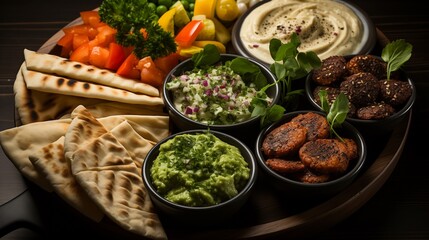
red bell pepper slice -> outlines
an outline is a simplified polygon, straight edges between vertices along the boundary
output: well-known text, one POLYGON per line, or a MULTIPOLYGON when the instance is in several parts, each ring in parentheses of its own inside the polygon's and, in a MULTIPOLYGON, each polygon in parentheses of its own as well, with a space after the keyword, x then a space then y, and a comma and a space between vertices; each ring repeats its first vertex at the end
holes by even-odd
POLYGON ((204 26, 204 24, 202 20, 192 20, 183 27, 180 31, 175 38, 176 43, 181 47, 183 48, 190 47, 197 37, 199 33, 200 33, 204 26))

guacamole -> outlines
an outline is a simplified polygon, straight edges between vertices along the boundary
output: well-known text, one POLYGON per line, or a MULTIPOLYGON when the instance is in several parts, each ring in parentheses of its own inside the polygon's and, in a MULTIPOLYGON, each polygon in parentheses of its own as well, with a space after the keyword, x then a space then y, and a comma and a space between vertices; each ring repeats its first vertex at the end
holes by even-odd
POLYGON ((240 190, 243 189, 250 177, 250 170, 248 165, 238 148, 224 142, 211 133, 207 132, 198 134, 186 134, 178 135, 162 144, 159 149, 159 154, 150 170, 150 174, 153 182, 159 194, 170 201, 183 205, 190 206, 209 206, 221 203, 237 195, 240 190))

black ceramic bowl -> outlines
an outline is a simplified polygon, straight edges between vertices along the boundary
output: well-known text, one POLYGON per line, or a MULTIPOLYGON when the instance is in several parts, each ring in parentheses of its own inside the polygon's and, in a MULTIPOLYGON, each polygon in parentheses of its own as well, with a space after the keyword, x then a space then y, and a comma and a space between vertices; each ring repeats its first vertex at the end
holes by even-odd
MULTIPOLYGON (((173 95, 166 87, 167 83, 171 81, 174 76, 179 76, 185 72, 194 68, 193 60, 192 62, 190 58, 178 64, 170 73, 169 73, 164 82, 163 91, 163 96, 164 102, 174 126, 180 131, 196 129, 205 129, 209 128, 216 131, 220 131, 234 136, 242 140, 247 140, 252 134, 256 136, 260 128, 260 117, 254 117, 238 123, 226 125, 208 125, 191 119, 175 107, 173 95)), ((262 64, 252 59, 247 59, 251 62, 255 64, 260 68, 268 83, 271 83, 275 82, 276 77, 272 74, 268 68, 262 64)), ((280 90, 278 84, 276 84, 268 88, 266 92, 269 97, 273 99, 272 104, 274 104, 278 102, 280 95, 280 90)), ((220 62, 224 62, 241 56, 230 54, 221 54, 220 62)))
MULTIPOLYGON (((400 122, 408 116, 411 111, 413 106, 416 99, 416 88, 413 81, 410 79, 404 71, 401 70, 396 73, 402 81, 406 81, 410 84, 412 89, 412 93, 410 97, 406 103, 395 107, 396 112, 392 115, 388 117, 381 119, 372 119, 368 120, 364 119, 360 119, 355 116, 349 116, 346 120, 354 126, 368 139, 372 139, 378 137, 385 136, 391 133, 400 122)), ((305 86, 306 96, 308 100, 314 109, 321 111, 322 109, 320 105, 316 102, 314 94, 314 89, 318 86, 312 79, 313 70, 307 76, 305 82, 305 86)), ((344 57, 347 61, 357 55, 348 55, 344 57)), ((374 57, 381 58, 376 56, 374 57)))
MULTIPOLYGON (((236 52, 240 55, 257 59, 267 65, 269 65, 274 61, 269 56, 268 46, 270 42, 266 42, 267 46, 263 47, 266 57, 261 57, 261 53, 254 54, 248 49, 255 48, 261 48, 261 44, 255 43, 254 45, 246 44, 243 40, 243 36, 240 35, 242 31, 246 32, 255 31, 251 27, 244 24, 249 15, 265 4, 272 1, 270 0, 264 0, 257 3, 251 7, 242 15, 238 18, 233 28, 231 39, 232 45, 236 52)), ((357 16, 362 24, 363 35, 361 40, 357 42, 357 47, 350 52, 337 52, 339 48, 335 48, 332 51, 332 55, 342 54, 340 55, 355 54, 366 54, 371 52, 374 48, 376 44, 376 29, 374 24, 368 14, 355 4, 350 1, 343 1, 335 0, 353 11, 357 16)), ((324 58, 319 54, 326 54, 324 49, 315 51, 322 60, 324 58)), ((293 12, 303 15, 304 9, 299 9, 293 12)), ((302 21, 310 22, 309 17, 307 18, 303 18, 302 21)), ((337 10, 336 12, 334 7, 333 9, 333 13, 342 11, 337 10)), ((288 32, 290 29, 286 26, 282 26, 287 28, 288 32)), ((270 12, 273 15, 278 13, 270 12)), ((293 26, 294 29, 300 26, 293 26)), ((350 43, 344 43, 342 45, 346 45, 350 43)), ((320 16, 321 20, 324 16, 320 16)), ((313 5, 317 5, 317 2, 313 5)), ((333 17, 335 14, 332 14, 333 17)))
POLYGON ((295 180, 279 173, 267 166, 266 162, 267 158, 262 150, 262 144, 268 133, 269 133, 281 125, 289 121, 300 114, 311 112, 317 113, 321 115, 326 116, 323 112, 308 110, 301 110, 287 113, 278 121, 272 124, 261 131, 256 140, 255 151, 256 159, 261 171, 260 177, 266 179, 267 186, 273 186, 275 190, 280 192, 292 199, 322 199, 333 196, 350 185, 357 176, 363 171, 366 160, 367 152, 367 147, 364 139, 357 129, 347 122, 343 123, 341 128, 336 129, 340 136, 344 138, 352 138, 357 144, 358 155, 357 159, 350 161, 347 171, 342 175, 334 178, 326 182, 320 183, 306 183, 295 180))
POLYGON ((156 144, 148 153, 144 161, 142 168, 142 175, 143 181, 148 191, 150 197, 156 208, 159 209, 162 215, 169 219, 174 219, 178 224, 182 223, 185 225, 211 225, 223 222, 234 215, 245 204, 253 189, 258 175, 256 160, 251 150, 239 140, 227 134, 215 131, 209 131, 223 141, 238 148, 241 154, 247 163, 250 170, 250 177, 247 183, 235 197, 216 205, 200 207, 192 207, 178 204, 167 200, 158 193, 156 188, 152 182, 150 171, 154 161, 157 157, 159 153, 159 149, 162 144, 178 135, 185 134, 201 134, 206 132, 206 130, 190 130, 171 135, 156 144))

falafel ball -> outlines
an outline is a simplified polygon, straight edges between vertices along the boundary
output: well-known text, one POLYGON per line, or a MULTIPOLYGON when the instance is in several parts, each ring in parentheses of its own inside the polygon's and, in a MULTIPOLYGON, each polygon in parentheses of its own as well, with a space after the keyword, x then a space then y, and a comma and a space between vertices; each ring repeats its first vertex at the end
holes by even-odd
POLYGON ((387 75, 387 63, 385 62, 381 59, 371 55, 357 55, 350 59, 346 64, 346 68, 350 75, 355 74, 361 72, 367 72, 373 74, 377 79, 382 80, 380 79, 385 79, 387 75))
POLYGON ((357 108, 367 106, 374 103, 378 99, 380 88, 380 86, 376 77, 370 73, 364 72, 360 72, 362 73, 357 73, 350 76, 345 79, 340 85, 340 91, 344 93, 348 97, 349 101, 353 103, 357 108))
POLYGON ((402 81, 393 79, 387 80, 381 80, 379 81, 380 87, 380 96, 381 100, 393 106, 399 106, 406 103, 411 96, 412 94, 412 88, 409 82, 402 81))
POLYGON ((314 70, 312 76, 312 80, 316 83, 320 85, 329 85, 335 82, 337 82, 345 76, 347 72, 346 67, 346 59, 342 56, 331 56, 327 58, 323 60, 322 59, 321 67, 314 70))
MULTIPOLYGON (((338 88, 327 86, 316 86, 314 90, 313 91, 313 98, 316 103, 320 106, 321 106, 321 103, 319 93, 322 90, 326 90, 327 92, 327 96, 328 102, 331 106, 333 104, 340 92, 340 89, 338 88)), ((349 107, 349 111, 347 115, 349 117, 354 117, 356 113, 356 108, 352 102, 351 104, 350 100, 348 103, 349 107)))
POLYGON ((363 107, 358 109, 356 114, 358 119, 371 120, 375 120, 387 118, 395 113, 395 109, 389 104, 385 103, 377 103, 379 104, 374 104, 369 106, 363 107))

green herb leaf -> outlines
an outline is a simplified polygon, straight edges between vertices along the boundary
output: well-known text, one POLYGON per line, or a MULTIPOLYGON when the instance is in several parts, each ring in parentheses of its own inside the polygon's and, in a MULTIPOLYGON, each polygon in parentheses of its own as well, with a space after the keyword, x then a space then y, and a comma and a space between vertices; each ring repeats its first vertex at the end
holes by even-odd
POLYGON ((340 139, 342 140, 341 136, 335 131, 335 128, 340 127, 345 120, 349 111, 349 102, 347 96, 343 93, 341 92, 336 98, 332 105, 329 108, 329 103, 327 97, 327 92, 326 90, 322 90, 318 93, 320 98, 323 111, 325 111, 327 115, 326 116, 328 122, 330 126, 330 133, 335 135, 340 139))
POLYGON ((220 60, 220 54, 218 49, 215 45, 211 44, 207 44, 203 49, 203 50, 193 55, 191 59, 194 63, 195 68, 196 67, 203 67, 212 65, 220 60))
POLYGON ((403 39, 399 39, 388 44, 383 48, 381 56, 384 61, 387 62, 387 79, 390 79, 391 72, 398 70, 404 63, 410 59, 412 52, 412 45, 404 40, 403 39))

